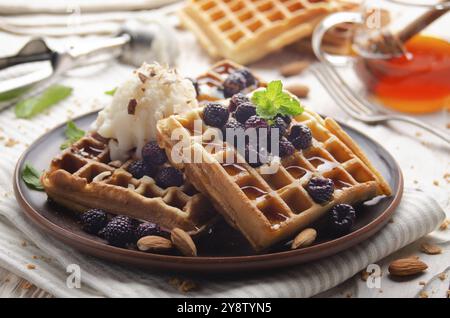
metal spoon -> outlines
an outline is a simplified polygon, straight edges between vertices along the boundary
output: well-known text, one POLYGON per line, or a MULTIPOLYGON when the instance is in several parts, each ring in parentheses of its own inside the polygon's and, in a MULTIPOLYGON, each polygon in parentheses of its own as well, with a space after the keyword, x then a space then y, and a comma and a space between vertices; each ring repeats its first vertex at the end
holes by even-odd
POLYGON ((10 106, 20 98, 22 92, 27 91, 34 87, 41 87, 58 76, 74 68, 91 64, 93 60, 106 53, 111 57, 119 58, 121 62, 138 67, 144 61, 152 62, 156 61, 173 65, 179 52, 173 29, 156 20, 152 23, 144 23, 137 21, 131 21, 124 24, 118 36, 100 41, 98 44, 86 48, 76 47, 61 52, 50 49, 42 38, 30 40, 15 56, 0 58, 0 70, 6 72, 17 73, 19 67, 28 70, 20 75, 0 81, 0 101, 9 96, 14 97, 6 102, 0 103, 0 109, 10 106), (164 41, 163 46, 160 41, 164 41))

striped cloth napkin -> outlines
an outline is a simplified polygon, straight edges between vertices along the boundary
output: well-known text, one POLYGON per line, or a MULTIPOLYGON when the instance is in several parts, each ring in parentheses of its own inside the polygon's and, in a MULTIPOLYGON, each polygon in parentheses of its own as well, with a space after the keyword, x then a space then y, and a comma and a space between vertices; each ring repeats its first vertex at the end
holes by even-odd
POLYGON ((0 266, 9 270, 58 297, 182 297, 186 296, 199 297, 309 297, 329 289, 347 280, 371 264, 376 262, 434 230, 444 219, 445 214, 433 198, 419 191, 407 189, 401 203, 394 215, 392 223, 388 223, 382 230, 367 240, 343 252, 315 262, 275 271, 269 275, 265 274, 224 275, 223 279, 194 276, 181 278, 185 280, 192 280, 199 288, 186 294, 180 292, 169 283, 174 279, 169 275, 154 273, 105 262, 82 254, 49 237, 28 221, 12 196, 0 201, 0 213, 4 218, 0 220, 0 238, 3 243, 0 246, 0 266), (66 267, 71 264, 80 265, 82 287, 71 289, 66 286, 66 267), (29 263, 35 264, 35 269, 30 270, 29 263))

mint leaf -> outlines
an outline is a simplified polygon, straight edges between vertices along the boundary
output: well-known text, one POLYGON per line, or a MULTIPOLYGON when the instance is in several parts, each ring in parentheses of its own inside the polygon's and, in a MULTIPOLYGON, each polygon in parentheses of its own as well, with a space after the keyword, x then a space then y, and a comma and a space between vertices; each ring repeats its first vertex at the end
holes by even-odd
POLYGON ((117 91, 117 87, 114 88, 108 91, 105 91, 104 94, 112 96, 114 96, 115 92, 117 91))
POLYGON ((21 175, 22 179, 29 188, 40 191, 41 191, 45 190, 40 181, 41 173, 36 169, 32 166, 30 164, 26 163, 21 175))
POLYGON ((67 139, 62 145, 61 143, 60 149, 62 150, 67 148, 80 139, 85 136, 86 132, 83 130, 77 127, 76 125, 73 121, 69 121, 66 126, 65 133, 65 137, 66 135, 67 139))
POLYGON ((2 93, 0 93, 0 102, 3 102, 8 101, 14 99, 18 97, 24 93, 30 88, 28 87, 22 87, 13 90, 2 93))
POLYGON ((53 105, 68 97, 72 92, 72 88, 66 86, 60 85, 52 85, 42 92, 42 94, 36 97, 33 97, 19 102, 15 107, 15 113, 18 118, 30 118, 42 112, 53 105))
POLYGON ((269 83, 266 90, 266 97, 269 99, 274 100, 276 99, 278 95, 282 93, 282 83, 280 80, 276 80, 269 83))
POLYGON ((293 116, 298 115, 303 112, 303 108, 297 99, 291 95, 287 93, 282 91, 282 83, 280 80, 276 80, 269 83, 266 89, 255 92, 252 97, 252 101, 256 106, 256 111, 259 116, 267 120, 271 120, 278 114, 293 116))

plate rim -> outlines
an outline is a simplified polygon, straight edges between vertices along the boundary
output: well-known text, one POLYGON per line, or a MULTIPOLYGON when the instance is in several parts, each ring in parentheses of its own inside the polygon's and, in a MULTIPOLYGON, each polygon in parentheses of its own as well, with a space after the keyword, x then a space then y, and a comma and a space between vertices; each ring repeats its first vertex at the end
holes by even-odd
MULTIPOLYGON (((15 197, 26 216, 48 234, 62 240, 66 244, 75 249, 98 258, 117 261, 138 266, 152 263, 159 268, 166 267, 167 263, 171 264, 170 269, 182 270, 187 272, 192 271, 204 270, 204 267, 196 268, 201 265, 221 265, 217 272, 240 271, 251 268, 258 269, 287 266, 304 263, 334 255, 359 243, 378 232, 387 222, 394 213, 402 198, 404 187, 404 179, 400 166, 393 156, 379 143, 358 129, 336 120, 339 125, 347 127, 353 130, 388 154, 397 173, 398 187, 393 194, 393 200, 379 216, 359 229, 341 237, 315 245, 301 249, 254 255, 230 256, 204 256, 192 257, 157 254, 115 247, 80 235, 58 225, 43 216, 26 200, 21 188, 20 168, 25 164, 24 160, 28 153, 55 131, 66 125, 68 121, 61 123, 39 137, 21 154, 15 166, 13 178, 13 185, 15 197), (289 264, 265 267, 263 263, 255 267, 255 263, 272 261, 272 263, 281 263, 287 259, 293 259, 289 264), (243 266, 242 268, 227 268, 231 264, 243 266), (334 252, 327 254, 326 251, 335 248, 334 252), (187 266, 186 270, 180 268, 179 266, 187 266), (119 261, 118 256, 125 258, 119 261), (314 256, 323 253, 323 256, 314 256)), ((95 110, 70 119, 76 121, 94 114, 100 110, 95 110)))

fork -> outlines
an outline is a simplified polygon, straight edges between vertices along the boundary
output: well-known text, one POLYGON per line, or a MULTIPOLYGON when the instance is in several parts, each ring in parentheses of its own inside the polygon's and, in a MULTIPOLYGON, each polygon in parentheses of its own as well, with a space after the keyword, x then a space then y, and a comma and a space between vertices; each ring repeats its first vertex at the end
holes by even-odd
POLYGON ((333 67, 329 65, 327 61, 323 61, 311 66, 310 69, 315 76, 328 92, 331 96, 336 97, 337 104, 350 116, 358 120, 371 125, 376 124, 385 123, 389 121, 402 121, 419 127, 431 133, 445 141, 448 144, 450 144, 450 138, 449 134, 419 120, 407 116, 388 113, 384 112, 364 98, 356 94, 343 79, 333 67))

